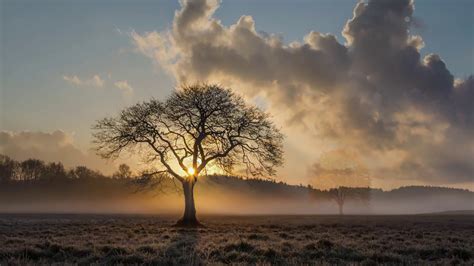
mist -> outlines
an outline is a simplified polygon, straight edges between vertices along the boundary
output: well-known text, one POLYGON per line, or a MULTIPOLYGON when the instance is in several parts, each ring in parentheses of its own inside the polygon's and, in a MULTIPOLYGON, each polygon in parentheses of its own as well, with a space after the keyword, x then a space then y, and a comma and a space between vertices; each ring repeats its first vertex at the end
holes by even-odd
MULTIPOLYGON (((170 179, 154 189, 142 189, 129 180, 101 178, 88 180, 70 180, 59 182, 42 182, 5 184, 0 187, 0 212, 13 213, 86 213, 109 214, 148 214, 181 215, 184 207, 184 201, 181 190, 170 179)), ((267 180, 247 179, 223 176, 208 176, 197 182, 195 196, 198 215, 284 215, 301 214, 305 215, 322 214, 338 214, 338 206, 330 190, 320 190, 305 186, 294 186, 267 180)), ((406 187, 389 191, 377 189, 365 189, 364 199, 347 194, 343 207, 344 214, 355 215, 414 214, 467 210, 473 210, 474 193, 467 190, 430 187, 406 187)), ((349 193, 356 188, 348 188, 349 193)))

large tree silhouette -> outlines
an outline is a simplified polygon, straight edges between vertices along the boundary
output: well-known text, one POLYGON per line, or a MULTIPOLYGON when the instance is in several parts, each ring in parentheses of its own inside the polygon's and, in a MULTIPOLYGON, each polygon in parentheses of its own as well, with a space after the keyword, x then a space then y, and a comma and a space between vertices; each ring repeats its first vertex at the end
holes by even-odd
POLYGON ((116 158, 123 151, 130 150, 141 155, 150 163, 158 162, 159 168, 155 173, 166 174, 182 183, 185 201, 184 216, 178 221, 178 225, 189 226, 199 225, 196 215, 194 199, 194 187, 201 174, 211 167, 230 173, 243 170, 252 175, 274 175, 274 167, 282 164, 282 144, 283 136, 270 120, 268 114, 253 106, 247 105, 244 100, 229 89, 222 88, 216 85, 207 85, 183 86, 176 91, 164 102, 153 100, 137 104, 122 111, 118 117, 101 119, 94 127, 94 140, 99 155, 105 158, 116 158))

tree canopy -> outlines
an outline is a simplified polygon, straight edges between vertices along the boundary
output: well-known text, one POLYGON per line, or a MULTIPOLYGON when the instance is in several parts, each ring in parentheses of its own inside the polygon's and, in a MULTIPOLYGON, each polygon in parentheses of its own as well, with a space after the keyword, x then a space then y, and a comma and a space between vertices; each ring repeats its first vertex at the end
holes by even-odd
POLYGON ((207 167, 213 165, 228 173, 232 172, 236 167, 241 167, 253 175, 274 174, 274 167, 282 164, 282 144, 283 136, 270 120, 268 114, 255 107, 247 105, 241 97, 235 94, 229 89, 225 89, 215 85, 195 85, 182 87, 176 91, 164 102, 154 99, 134 105, 122 111, 119 116, 101 119, 93 128, 95 130, 94 137, 98 152, 102 156, 106 158, 115 158, 126 150, 132 150, 135 154, 139 154, 148 162, 160 162, 160 168, 155 173, 167 173, 183 182, 187 175, 196 178, 207 167))
POLYGON ((282 164, 283 158, 282 142, 284 137, 271 121, 268 114, 253 106, 246 104, 244 100, 230 90, 214 85, 199 84, 191 86, 182 86, 163 102, 155 99, 140 103, 125 109, 117 116, 102 119, 93 127, 95 131, 93 135, 99 155, 105 158, 116 158, 124 151, 130 151, 142 157, 147 162, 155 166, 156 170, 151 174, 166 174, 182 182, 185 199, 185 210, 183 218, 177 223, 183 225, 199 225, 195 215, 194 196, 194 185, 202 172, 206 172, 211 167, 215 167, 227 173, 244 171, 254 176, 271 175, 275 174, 275 167, 282 164))

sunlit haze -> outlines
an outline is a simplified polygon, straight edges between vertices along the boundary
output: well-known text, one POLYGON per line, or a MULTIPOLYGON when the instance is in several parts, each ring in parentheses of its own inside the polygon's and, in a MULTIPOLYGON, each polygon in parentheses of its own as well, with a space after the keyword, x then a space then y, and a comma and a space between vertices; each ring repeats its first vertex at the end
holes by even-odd
POLYGON ((0 0, 0 266, 10 265, 474 265, 474 47, 474 0, 84 0, 0 0))
MULTIPOLYGON (((1 2, 0 33, 0 153, 17 160, 36 158, 49 162, 60 161, 67 167, 82 165, 111 175, 121 162, 129 164, 135 173, 150 166, 132 153, 123 155, 116 161, 100 159, 92 149, 91 127, 98 119, 118 114, 123 108, 152 98, 165 99, 181 84, 200 82, 215 83, 231 89, 251 103, 270 113, 272 119, 284 134, 284 164, 276 169, 275 180, 324 188, 346 186, 391 189, 409 185, 443 186, 474 190, 474 107, 474 83, 471 75, 474 71, 474 2, 469 0, 452 1, 436 0, 397 1, 386 5, 363 1, 196 1, 191 5, 184 1, 59 1, 5 0, 1 2)), ((189 167, 188 174, 193 175, 196 169, 189 167)))

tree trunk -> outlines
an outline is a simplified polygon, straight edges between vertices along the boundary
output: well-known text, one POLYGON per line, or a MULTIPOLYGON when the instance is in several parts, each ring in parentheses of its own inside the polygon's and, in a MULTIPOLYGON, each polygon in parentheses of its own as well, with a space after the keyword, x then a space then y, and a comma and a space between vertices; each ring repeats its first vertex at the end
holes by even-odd
POLYGON ((343 203, 339 203, 338 205, 339 209, 339 215, 343 215, 343 203))
POLYGON ((198 222, 198 221, 196 217, 196 212, 194 198, 194 184, 196 184, 192 181, 186 181, 181 184, 183 184, 183 188, 185 203, 185 208, 183 216, 177 223, 176 225, 179 226, 193 227, 202 225, 198 222))

